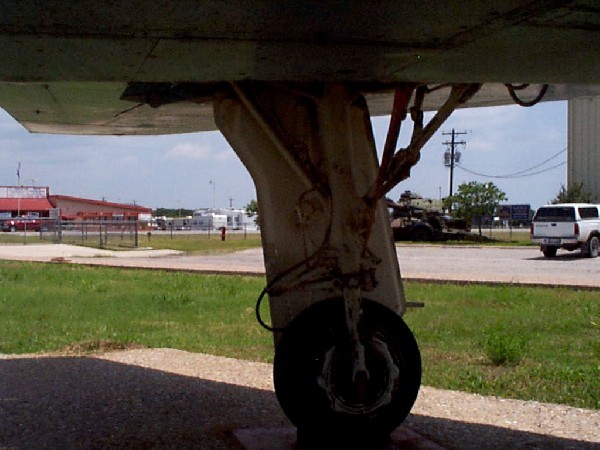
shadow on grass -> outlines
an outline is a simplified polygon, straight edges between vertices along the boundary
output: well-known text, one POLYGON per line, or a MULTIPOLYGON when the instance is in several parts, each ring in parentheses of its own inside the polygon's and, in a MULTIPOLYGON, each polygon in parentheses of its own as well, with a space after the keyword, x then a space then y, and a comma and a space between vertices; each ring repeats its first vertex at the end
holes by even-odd
MULTIPOLYGON (((0 360, 0 448, 118 448, 139 449, 153 448, 240 449, 240 445, 231 433, 238 428, 283 427, 291 426, 280 410, 273 392, 222 383, 86 357, 54 357, 0 360)), ((586 449, 597 448, 593 444, 501 428, 415 415, 406 420, 407 427, 427 436, 434 441, 451 448, 517 448, 526 444, 527 448, 586 449)))

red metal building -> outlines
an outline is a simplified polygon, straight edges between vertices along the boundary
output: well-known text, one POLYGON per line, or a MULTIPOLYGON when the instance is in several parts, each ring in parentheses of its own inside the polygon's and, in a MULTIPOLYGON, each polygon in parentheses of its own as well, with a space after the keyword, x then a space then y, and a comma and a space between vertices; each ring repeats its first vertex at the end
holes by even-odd
POLYGON ((137 220, 141 218, 148 220, 152 213, 152 209, 137 205, 122 204, 63 195, 49 195, 48 199, 53 206, 60 211, 60 217, 66 220, 137 220))
POLYGON ((0 186, 0 219, 23 216, 32 216, 44 218, 53 217, 68 220, 149 220, 153 210, 147 207, 110 202, 63 195, 49 195, 49 187, 25 186, 0 186))

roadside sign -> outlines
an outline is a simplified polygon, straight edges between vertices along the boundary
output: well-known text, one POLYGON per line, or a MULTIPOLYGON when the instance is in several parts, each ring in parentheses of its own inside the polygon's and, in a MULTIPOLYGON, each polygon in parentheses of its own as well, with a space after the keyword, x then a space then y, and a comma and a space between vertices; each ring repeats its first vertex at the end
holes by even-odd
POLYGON ((526 221, 530 219, 530 204, 519 204, 517 205, 510 205, 511 216, 511 220, 517 220, 526 221))
POLYGON ((507 220, 512 218, 512 205, 502 205, 497 212, 497 215, 501 218, 507 220))

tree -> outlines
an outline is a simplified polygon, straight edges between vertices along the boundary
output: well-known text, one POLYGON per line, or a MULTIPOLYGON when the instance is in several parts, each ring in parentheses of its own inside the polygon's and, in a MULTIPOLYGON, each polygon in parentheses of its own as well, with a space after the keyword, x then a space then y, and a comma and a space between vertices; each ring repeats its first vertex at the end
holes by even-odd
POLYGON ((572 184, 567 188, 562 184, 561 187, 555 198, 550 202, 551 204, 568 203, 593 203, 593 198, 592 194, 583 190, 583 183, 576 183, 572 184))
POLYGON ((453 210, 457 216, 465 219, 471 223, 473 219, 478 218, 478 223, 479 235, 482 236, 481 224, 483 215, 493 215, 495 210, 501 201, 507 200, 506 194, 491 182, 483 183, 472 181, 473 182, 464 183, 459 186, 457 193, 448 199, 449 204, 453 205, 453 210))
POLYGON ((256 200, 251 200, 245 207, 246 212, 250 215, 257 215, 258 213, 258 205, 256 200))
POLYGON ((255 224, 259 225, 258 209, 258 205, 257 201, 253 199, 248 203, 245 207, 246 212, 250 217, 255 216, 254 221, 255 224))
POLYGON ((190 209, 180 208, 177 209, 173 208, 157 208, 153 214, 158 217, 164 216, 169 217, 176 217, 189 216, 193 215, 194 210, 190 209))

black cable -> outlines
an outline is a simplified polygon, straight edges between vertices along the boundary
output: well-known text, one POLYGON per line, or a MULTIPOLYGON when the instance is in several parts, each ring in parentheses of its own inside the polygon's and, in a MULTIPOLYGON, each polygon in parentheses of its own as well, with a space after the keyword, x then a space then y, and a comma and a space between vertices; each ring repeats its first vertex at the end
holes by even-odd
POLYGON ((507 178, 523 174, 537 168, 542 166, 553 159, 557 157, 561 154, 567 151, 566 147, 555 154, 540 163, 537 164, 521 171, 510 174, 505 175, 507 178))
POLYGON ((263 299, 268 290, 268 284, 262 291, 257 300, 255 308, 255 312, 256 318, 260 326, 271 332, 282 332, 288 327, 273 327, 267 324, 263 320, 260 312, 260 308, 263 299))
POLYGON ((542 170, 536 172, 525 174, 513 176, 498 176, 479 173, 466 168, 459 165, 455 163, 455 167, 459 168, 469 173, 479 176, 489 178, 511 179, 512 178, 522 178, 530 176, 538 175, 539 174, 544 173, 558 167, 565 165, 567 162, 565 161, 558 164, 542 170))
MULTIPOLYGON (((312 259, 316 259, 320 254, 323 248, 320 248, 312 255, 285 270, 272 279, 263 289, 257 299, 255 309, 255 313, 257 321, 262 327, 271 332, 284 332, 289 326, 281 327, 273 327, 267 324, 262 318, 260 311, 260 307, 265 295, 272 289, 274 285, 293 272, 304 265, 309 263, 312 259)), ((313 266, 309 271, 314 270, 313 266)))
POLYGON ((507 87, 510 96, 514 102, 521 106, 525 107, 529 107, 533 106, 539 102, 545 95, 547 91, 549 86, 548 84, 544 84, 540 90, 538 94, 534 99, 530 101, 526 101, 522 100, 516 95, 516 91, 524 89, 528 86, 527 84, 519 85, 513 85, 508 83, 504 85, 507 87))
MULTIPOLYGON (((459 167, 467 172, 475 174, 481 176, 491 178, 518 178, 521 176, 528 176, 527 172, 542 166, 567 151, 567 148, 563 148, 563 149, 553 155, 545 160, 526 169, 516 172, 510 174, 500 175, 493 175, 481 174, 461 166, 457 163, 455 163, 455 166, 459 167)), ((563 163, 552 167, 553 168, 563 164, 563 163)))

